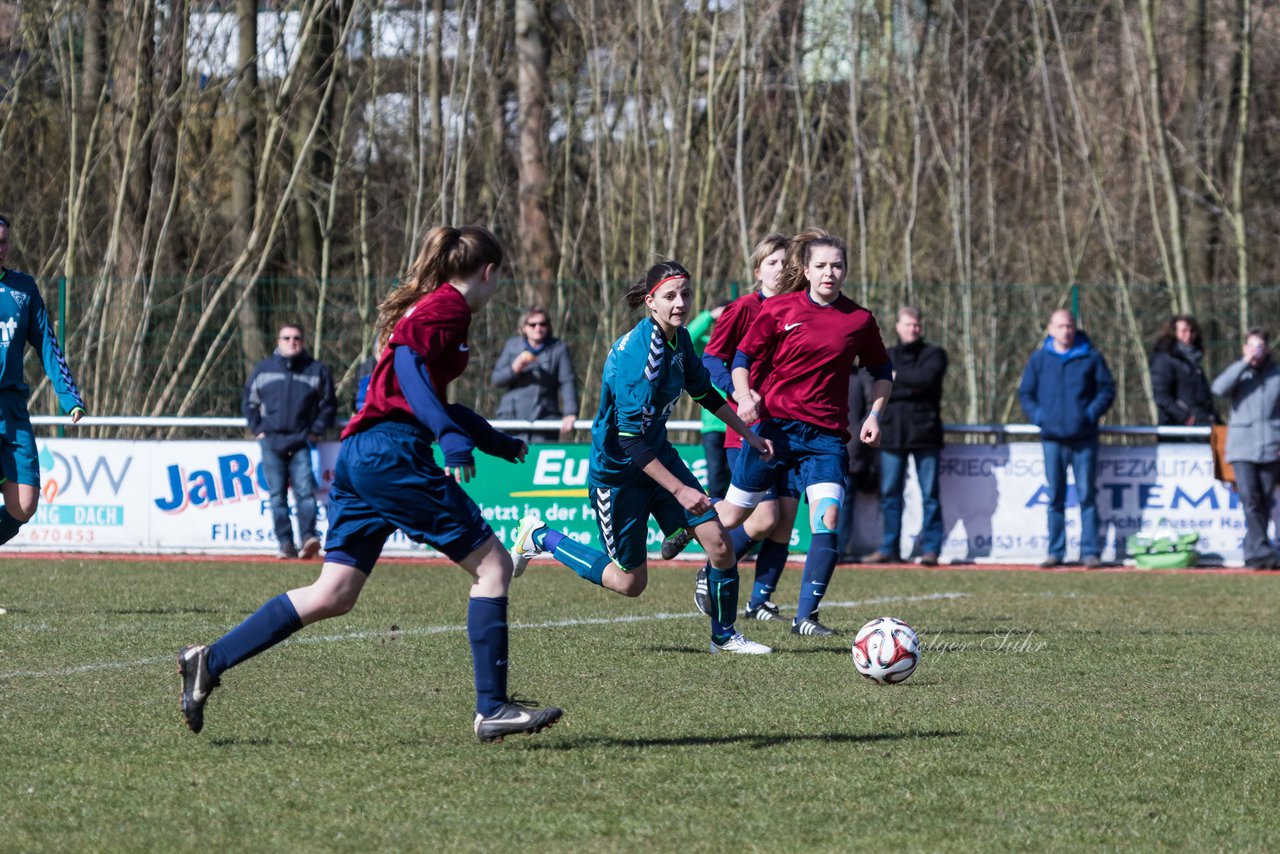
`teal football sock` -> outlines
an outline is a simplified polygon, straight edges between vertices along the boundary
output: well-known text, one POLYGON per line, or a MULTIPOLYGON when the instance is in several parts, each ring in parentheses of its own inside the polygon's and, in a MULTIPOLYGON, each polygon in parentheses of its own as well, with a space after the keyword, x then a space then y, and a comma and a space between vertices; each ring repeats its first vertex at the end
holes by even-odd
POLYGON ((603 586, 602 579, 604 570, 611 564, 611 559, 602 552, 566 536, 559 541, 551 551, 554 557, 581 577, 599 586, 603 586))
POLYGON ((708 571, 708 588, 712 607, 711 620, 713 641, 721 645, 735 634, 734 628, 739 588, 739 573, 736 565, 725 569, 710 567, 708 571))

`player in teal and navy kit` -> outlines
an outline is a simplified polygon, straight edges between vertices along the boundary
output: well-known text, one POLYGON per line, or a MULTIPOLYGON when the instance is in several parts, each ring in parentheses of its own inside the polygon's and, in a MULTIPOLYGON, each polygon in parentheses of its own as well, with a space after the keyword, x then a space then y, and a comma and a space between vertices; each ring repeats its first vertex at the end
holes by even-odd
POLYGON ((23 365, 25 344, 37 350, 62 408, 76 423, 86 414, 85 405, 54 333, 42 298, 32 277, 3 266, 10 247, 10 227, 7 219, 0 217, 0 375, 0 469, 4 506, 0 511, 0 544, 8 542, 35 513, 40 493, 40 475, 35 438, 28 410, 29 388, 24 379, 23 365))
POLYGON ((651 514, 665 531, 685 527, 694 531, 710 562, 712 652, 767 654, 770 648, 746 639, 734 629, 738 588, 738 571, 730 540, 705 492, 667 439, 666 422, 683 390, 743 435, 764 460, 772 455, 771 445, 752 434, 715 389, 684 327, 693 307, 688 271, 675 261, 656 265, 626 293, 630 307, 648 306, 648 316, 615 343, 605 363, 599 409, 592 428, 592 453, 588 482, 604 552, 580 544, 543 524, 536 516, 525 516, 516 532, 513 554, 517 575, 532 557, 546 550, 586 580, 628 596, 639 596, 647 584, 647 523, 651 514))

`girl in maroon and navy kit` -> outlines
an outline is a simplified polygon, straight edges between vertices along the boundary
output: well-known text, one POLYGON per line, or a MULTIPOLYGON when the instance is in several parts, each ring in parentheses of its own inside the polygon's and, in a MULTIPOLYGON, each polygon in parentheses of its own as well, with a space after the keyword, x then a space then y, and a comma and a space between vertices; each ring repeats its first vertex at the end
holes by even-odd
MULTIPOLYGON (((739 298, 726 306, 715 326, 702 358, 717 387, 729 396, 734 391, 730 370, 738 348, 767 300, 780 295, 788 241, 784 235, 774 233, 766 236, 754 248, 751 258, 751 268, 757 284, 756 290, 739 298)), ((765 621, 782 619, 777 606, 771 601, 787 559, 790 537, 796 509, 793 502, 788 508, 790 514, 780 513, 778 498, 773 489, 769 489, 743 525, 730 531, 736 555, 740 558, 758 542, 762 541, 755 565, 755 579, 750 600, 744 611, 745 618, 765 621)), ((729 428, 724 443, 730 471, 734 469, 743 444, 743 438, 729 428)), ((698 575, 694 603, 703 611, 708 602, 708 567, 704 566, 698 575)), ((767 363, 760 361, 752 365, 752 385, 758 384, 767 363)), ((664 541, 664 558, 668 546, 664 541)))
POLYGON ((500 432, 467 407, 447 403, 447 385, 465 371, 469 357, 468 333, 471 317, 495 295, 503 252, 495 237, 483 227, 433 228, 425 235, 422 248, 406 279, 380 306, 379 333, 384 346, 371 377, 363 407, 344 430, 330 495, 325 564, 316 582, 277 596, 216 642, 184 648, 177 661, 183 684, 181 706, 185 722, 196 733, 203 727, 203 706, 223 671, 281 642, 307 624, 348 613, 355 604, 387 539, 399 528, 413 541, 432 545, 472 575, 467 622, 477 697, 474 731, 481 742, 495 742, 510 734, 538 732, 560 719, 562 710, 511 699, 507 692, 507 592, 514 571, 510 557, 459 483, 474 477, 473 448, 517 463, 525 458, 526 443, 500 432), (433 441, 443 451, 443 468, 434 460, 433 441))
POLYGON ((805 235, 797 247, 798 263, 783 272, 783 294, 765 302, 734 357, 732 374, 739 417, 750 423, 758 413, 762 419, 756 433, 774 442, 775 457, 765 461, 747 447, 741 452, 726 499, 719 506, 721 521, 727 527, 741 523, 772 487, 778 493, 784 514, 794 517, 801 492, 808 498, 812 534, 792 634, 829 636, 837 633, 818 622, 817 611, 838 559, 836 544, 847 462, 849 377, 858 366, 867 368, 874 379, 872 412, 858 431, 862 442, 875 447, 880 435, 878 420, 892 388, 892 366, 873 314, 839 292, 847 271, 847 252, 844 242, 834 237, 805 235), (750 370, 755 362, 766 362, 769 370, 762 373, 750 370))

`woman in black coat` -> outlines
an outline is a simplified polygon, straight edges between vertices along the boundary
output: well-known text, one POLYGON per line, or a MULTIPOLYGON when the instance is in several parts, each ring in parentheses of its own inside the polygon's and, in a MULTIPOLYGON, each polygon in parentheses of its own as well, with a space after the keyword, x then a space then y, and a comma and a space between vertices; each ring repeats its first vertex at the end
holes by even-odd
POLYGON ((1215 410, 1209 384, 1203 368, 1203 346, 1200 326, 1192 316, 1179 313, 1165 323, 1151 353, 1149 364, 1154 396, 1158 409, 1160 425, 1185 426, 1209 425, 1221 422, 1215 410))

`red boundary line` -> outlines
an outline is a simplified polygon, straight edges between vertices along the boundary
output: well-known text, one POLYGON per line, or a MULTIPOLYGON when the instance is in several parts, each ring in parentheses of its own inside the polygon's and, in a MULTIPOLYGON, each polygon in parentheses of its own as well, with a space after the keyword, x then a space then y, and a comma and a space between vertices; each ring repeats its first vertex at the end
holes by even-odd
MULTIPOLYGON (((1090 570, 1080 566, 1067 565, 1051 568, 1043 568, 1030 564, 957 563, 926 567, 910 562, 873 565, 839 564, 837 569, 870 571, 887 569, 941 572, 970 571, 1018 571, 1051 574, 1074 573, 1103 574, 1188 574, 1277 575, 1275 571, 1238 567, 1201 567, 1181 569, 1158 569, 1144 570, 1129 566, 1113 566, 1090 570)), ((105 562, 162 563, 254 563, 271 564, 287 567, 309 563, 319 567, 321 560, 306 561, 279 559, 271 555, 141 554, 113 552, 32 552, 2 551, 0 559, 75 560, 105 562)), ((453 562, 441 557, 418 557, 388 556, 380 559, 379 563, 434 566, 454 566, 453 562)), ((698 562, 686 561, 650 561, 651 566, 666 568, 695 568, 698 562)), ((794 558, 790 562, 793 566, 797 563, 794 558)))

